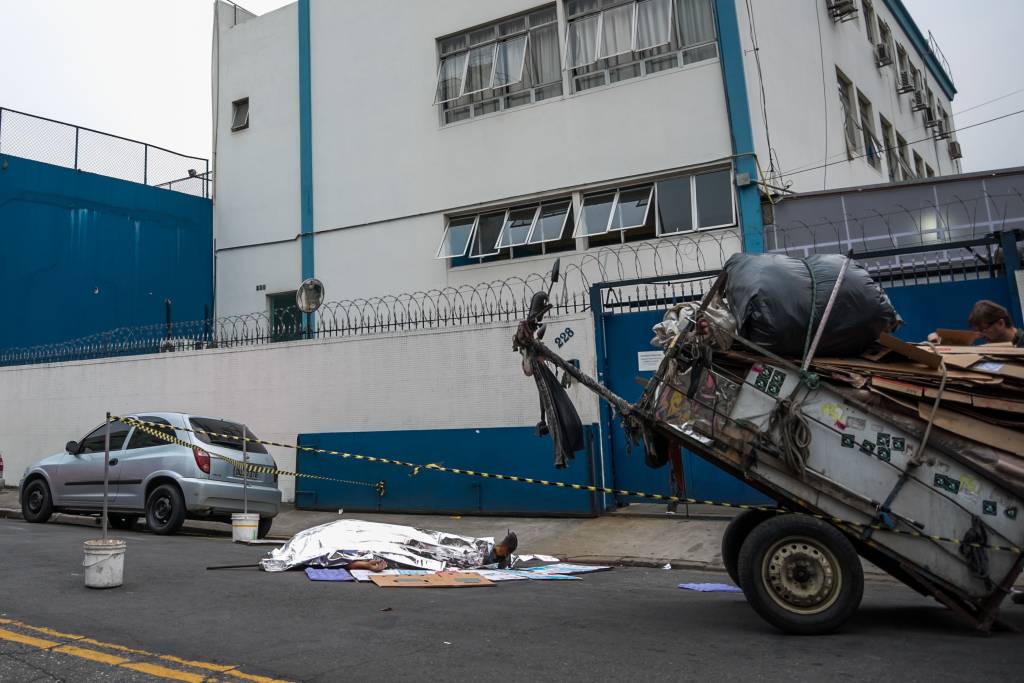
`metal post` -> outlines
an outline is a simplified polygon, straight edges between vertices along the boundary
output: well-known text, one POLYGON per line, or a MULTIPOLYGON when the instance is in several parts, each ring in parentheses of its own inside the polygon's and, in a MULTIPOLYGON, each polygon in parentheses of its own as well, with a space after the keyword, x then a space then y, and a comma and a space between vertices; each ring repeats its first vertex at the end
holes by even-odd
POLYGON ((144 177, 143 184, 148 185, 148 144, 144 144, 144 177))
POLYGON ((248 513, 247 504, 247 484, 249 471, 248 468, 247 445, 247 430, 245 425, 243 423, 242 430, 242 449, 244 469, 243 474, 243 512, 248 513))
POLYGON ((108 499, 109 477, 110 443, 110 419, 111 415, 108 411, 106 414, 105 435, 104 479, 104 489, 102 519, 102 525, 103 539, 106 540, 108 532, 108 499))
POLYGON ((1024 324, 1024 308, 1021 301, 1021 294, 1016 281, 1016 272, 1023 267, 1017 251, 1017 240, 1023 236, 1018 230, 1006 230, 999 233, 999 238, 1003 256, 1004 274, 1008 290, 1012 320, 1018 325, 1024 324))
POLYGON ((79 140, 80 128, 76 126, 75 129, 75 137, 74 160, 74 170, 78 171, 79 165, 79 140))

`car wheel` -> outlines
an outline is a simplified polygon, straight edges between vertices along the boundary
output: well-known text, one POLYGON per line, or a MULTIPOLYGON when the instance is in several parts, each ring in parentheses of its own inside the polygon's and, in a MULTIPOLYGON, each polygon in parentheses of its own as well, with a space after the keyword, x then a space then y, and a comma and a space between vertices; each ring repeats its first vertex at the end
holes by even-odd
POLYGON ((730 521, 722 537, 721 548, 722 562, 729 576, 737 586, 741 586, 738 571, 738 564, 740 552, 744 541, 751 531, 759 524, 777 514, 764 510, 745 510, 730 521))
POLYGON ((146 505, 146 522, 149 529, 159 535, 167 535, 172 534, 179 530, 185 521, 186 512, 184 499, 181 492, 175 484, 163 484, 154 489, 147 498, 146 505))
POLYGON ((257 535, 257 539, 263 539, 268 535, 273 523, 273 517, 261 517, 258 522, 257 535))
POLYGON ((130 514, 109 513, 108 516, 108 521, 110 526, 116 529, 123 530, 131 530, 135 527, 140 515, 130 514))
POLYGON ((27 522, 36 523, 45 523, 49 519, 53 512, 52 497, 47 483, 41 479, 35 479, 25 487, 22 497, 22 515, 27 522))
POLYGON ((761 617, 784 632, 802 635, 818 635, 835 631, 852 616, 859 606, 863 593, 863 572, 859 557, 852 543, 835 527, 823 521, 802 514, 784 514, 758 524, 749 534, 741 549, 738 568, 742 587, 748 601, 761 617))

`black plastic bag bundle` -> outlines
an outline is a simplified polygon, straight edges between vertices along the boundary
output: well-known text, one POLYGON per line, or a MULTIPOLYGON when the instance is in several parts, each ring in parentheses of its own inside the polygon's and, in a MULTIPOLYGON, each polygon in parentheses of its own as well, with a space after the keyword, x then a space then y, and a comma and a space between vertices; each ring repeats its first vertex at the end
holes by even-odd
MULTIPOLYGON (((813 255, 803 260, 779 254, 734 254, 725 264, 726 281, 725 293, 730 310, 737 320, 737 334, 782 356, 802 357, 808 340, 816 331, 844 261, 841 255, 813 255), (814 325, 808 333, 810 313, 814 310, 814 325)), ((894 331, 900 318, 885 293, 863 267, 852 261, 848 268, 817 350, 815 357, 859 356, 882 332, 894 331)))

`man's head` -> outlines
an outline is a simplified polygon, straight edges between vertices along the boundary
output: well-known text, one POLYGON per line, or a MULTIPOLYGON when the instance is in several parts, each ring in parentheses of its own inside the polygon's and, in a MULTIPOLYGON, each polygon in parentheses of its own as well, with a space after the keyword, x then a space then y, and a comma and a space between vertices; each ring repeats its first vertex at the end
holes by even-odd
POLYGON ((1013 341, 1015 330, 1007 308, 988 300, 981 300, 975 304, 968 318, 968 324, 975 330, 988 342, 992 343, 1013 341))

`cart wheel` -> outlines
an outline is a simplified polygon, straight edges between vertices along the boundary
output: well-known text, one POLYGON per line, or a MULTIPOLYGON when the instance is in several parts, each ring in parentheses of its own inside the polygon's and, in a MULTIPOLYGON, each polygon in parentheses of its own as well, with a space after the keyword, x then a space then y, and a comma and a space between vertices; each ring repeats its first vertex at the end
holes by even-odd
POLYGON ((835 631, 852 616, 859 606, 863 593, 863 572, 857 552, 847 538, 832 525, 806 515, 786 514, 762 522, 750 532, 740 551, 738 567, 740 582, 748 601, 763 619, 785 632, 802 635, 817 635, 835 631))
POLYGON ((722 537, 721 546, 722 561, 729 576, 737 586, 741 586, 738 570, 739 555, 744 541, 750 533, 756 526, 778 514, 764 510, 745 510, 730 521, 722 537))

